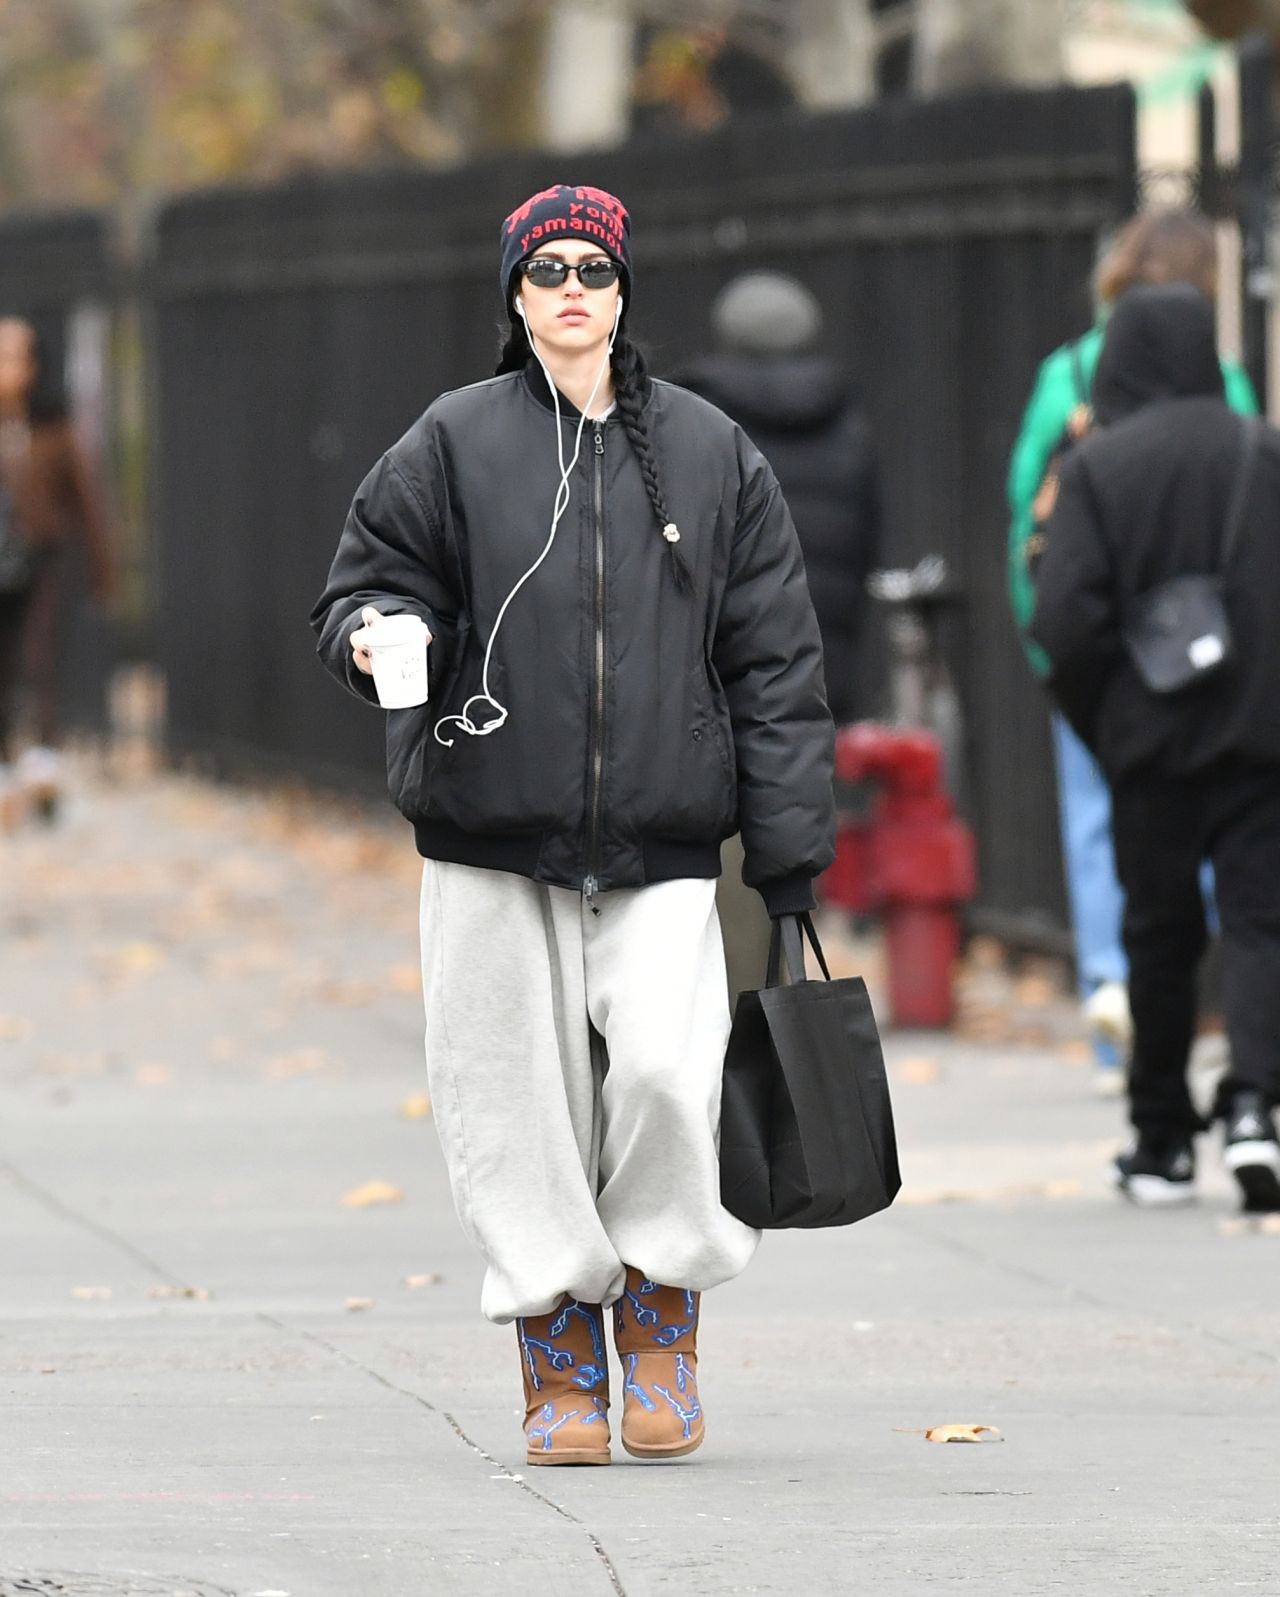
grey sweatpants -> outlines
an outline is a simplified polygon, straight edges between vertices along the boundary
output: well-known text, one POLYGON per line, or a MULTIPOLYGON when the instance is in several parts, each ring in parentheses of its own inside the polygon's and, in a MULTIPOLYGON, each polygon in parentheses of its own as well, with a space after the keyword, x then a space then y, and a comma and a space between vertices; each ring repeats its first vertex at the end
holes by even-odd
POLYGON ((464 1228, 486 1260, 481 1312, 496 1322, 549 1312, 564 1294, 609 1305, 621 1294, 627 1264, 662 1284, 704 1291, 733 1277, 748 1264, 760 1237, 720 1206, 717 1147, 722 1065, 729 1023, 723 950, 712 881, 679 880, 600 894, 594 915, 579 893, 499 872, 427 860, 423 874, 421 916, 428 1083, 456 1206, 464 1228))

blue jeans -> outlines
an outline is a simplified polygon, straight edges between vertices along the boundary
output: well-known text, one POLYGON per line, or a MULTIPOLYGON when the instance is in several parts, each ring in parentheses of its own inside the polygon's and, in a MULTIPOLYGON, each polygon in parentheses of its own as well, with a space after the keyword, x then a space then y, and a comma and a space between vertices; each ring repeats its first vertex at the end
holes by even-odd
POLYGON ((1057 770, 1059 806, 1066 880, 1081 994, 1086 997, 1102 982, 1128 982, 1128 967, 1120 934, 1125 899, 1117 878, 1111 824, 1111 794, 1098 763, 1060 715, 1054 714, 1052 720, 1057 770))

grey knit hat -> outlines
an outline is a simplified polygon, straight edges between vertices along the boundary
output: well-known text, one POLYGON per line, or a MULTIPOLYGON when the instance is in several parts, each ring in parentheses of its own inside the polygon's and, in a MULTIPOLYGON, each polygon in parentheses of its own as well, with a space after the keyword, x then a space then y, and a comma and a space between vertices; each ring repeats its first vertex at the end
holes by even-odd
POLYGON ((769 272, 743 274, 728 284, 716 298, 711 313, 713 330, 721 348, 735 353, 768 356, 800 353, 815 344, 822 329, 822 314, 818 300, 808 288, 790 276, 769 272))

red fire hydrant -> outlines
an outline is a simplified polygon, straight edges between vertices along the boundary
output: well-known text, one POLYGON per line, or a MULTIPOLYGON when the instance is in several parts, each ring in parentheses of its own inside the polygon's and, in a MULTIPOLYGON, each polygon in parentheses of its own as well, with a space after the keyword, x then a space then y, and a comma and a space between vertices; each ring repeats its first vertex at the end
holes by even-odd
POLYGON ((876 782, 879 788, 868 820, 844 820, 839 829, 836 860, 819 885, 824 903, 881 917, 886 937, 890 1004, 894 1022, 900 1026, 945 1027, 953 1017, 953 976, 960 945, 960 908, 976 890, 975 843, 971 830, 957 818, 943 784, 941 744, 932 732, 863 722, 837 732, 836 773, 845 782, 876 782))

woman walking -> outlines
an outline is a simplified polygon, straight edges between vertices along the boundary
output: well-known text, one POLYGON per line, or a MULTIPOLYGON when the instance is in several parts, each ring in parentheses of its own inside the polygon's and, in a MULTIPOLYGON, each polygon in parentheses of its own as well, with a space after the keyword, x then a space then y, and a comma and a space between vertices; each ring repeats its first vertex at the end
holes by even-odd
POLYGON ((69 560, 74 542, 82 539, 88 555, 91 591, 96 599, 106 600, 111 586, 106 531, 97 488, 63 409, 41 397, 42 353, 35 329, 23 319, 4 318, 0 320, 0 826, 12 823, 23 793, 48 818, 54 813, 60 786, 57 648, 69 560), (34 741, 14 768, 13 731, 18 682, 24 666, 34 698, 34 741))
POLYGON ((500 281, 509 329, 496 376, 440 398, 382 459, 359 488, 313 621, 327 668, 372 703, 369 642, 387 614, 416 614, 427 626, 432 703, 389 715, 389 782, 423 854, 422 943, 429 1084, 459 1217, 487 1263, 480 1307, 493 1322, 517 1322, 529 1463, 609 1463, 607 1308, 624 1372, 622 1445, 639 1458, 690 1453, 704 1437, 695 1352, 701 1294, 745 1269, 759 1237, 720 1206, 717 1146, 720 1081, 729 1017, 714 891, 721 841, 741 830, 747 879, 775 917, 812 907, 813 879, 833 858, 832 725, 825 700, 818 632, 794 529, 772 472, 741 430, 707 402, 650 377, 626 329, 633 289, 629 216, 617 198, 592 187, 558 185, 537 193, 502 223, 500 281))

